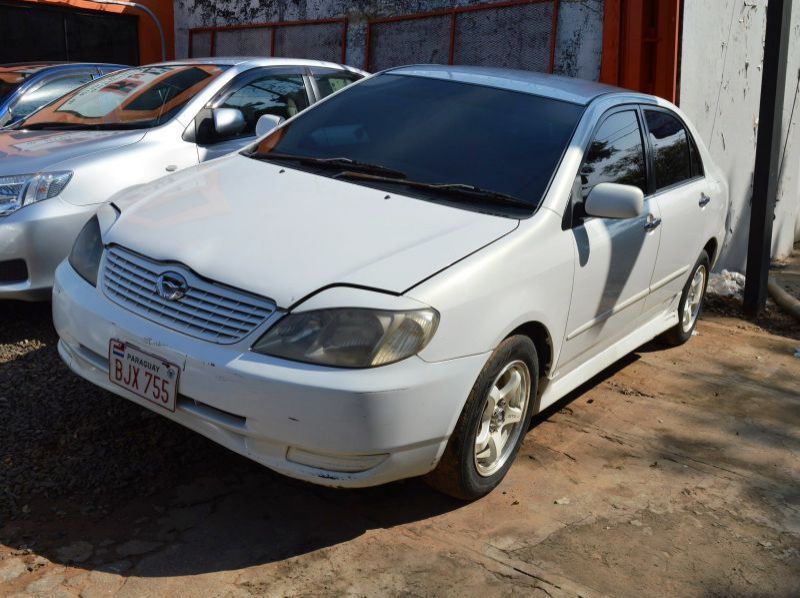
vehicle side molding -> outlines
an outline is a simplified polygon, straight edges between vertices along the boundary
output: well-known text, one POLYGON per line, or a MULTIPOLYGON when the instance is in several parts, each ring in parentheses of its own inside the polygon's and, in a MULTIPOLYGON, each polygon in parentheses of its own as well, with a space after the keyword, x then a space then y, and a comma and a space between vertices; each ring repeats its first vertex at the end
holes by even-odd
POLYGON ((585 211, 587 215, 601 218, 622 219, 633 218, 639 216, 643 210, 644 195, 641 189, 631 185, 604 182, 596 185, 592 188, 585 202, 585 211))

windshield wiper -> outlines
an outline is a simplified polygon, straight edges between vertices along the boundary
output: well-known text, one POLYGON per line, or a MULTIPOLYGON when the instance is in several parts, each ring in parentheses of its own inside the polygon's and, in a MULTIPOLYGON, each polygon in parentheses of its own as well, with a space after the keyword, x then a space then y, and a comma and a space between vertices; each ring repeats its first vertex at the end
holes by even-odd
POLYGON ((535 207, 527 202, 514 196, 499 192, 483 189, 475 185, 464 183, 432 183, 372 175, 359 172, 346 171, 337 175, 335 178, 367 180, 400 184, 410 187, 440 192, 463 199, 531 210, 535 207))
POLYGON ((301 164, 339 170, 345 169, 358 172, 382 176, 393 180, 398 179, 403 179, 407 176, 403 172, 379 165, 356 161, 346 157, 323 158, 308 156, 286 154, 270 152, 252 152, 243 154, 249 157, 260 160, 293 161, 301 164))

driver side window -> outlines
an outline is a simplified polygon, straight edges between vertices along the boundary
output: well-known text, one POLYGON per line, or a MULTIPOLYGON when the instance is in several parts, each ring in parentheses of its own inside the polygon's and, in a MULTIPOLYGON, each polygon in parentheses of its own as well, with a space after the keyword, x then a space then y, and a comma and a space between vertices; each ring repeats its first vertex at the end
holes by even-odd
POLYGON ((613 113, 606 117, 596 132, 587 152, 573 187, 572 211, 572 225, 579 225, 585 216, 584 203, 592 188, 599 183, 608 182, 636 186, 646 194, 647 190, 644 146, 637 111, 633 109, 613 113))
POLYGON ((309 103, 304 81, 301 75, 264 74, 263 76, 251 79, 225 98, 217 107, 222 108, 234 108, 239 110, 243 113, 246 125, 240 136, 251 136, 255 135, 256 124, 259 118, 266 113, 288 119, 308 107, 309 103))
POLYGON ((581 186, 581 201, 585 200, 592 188, 598 183, 607 182, 637 186, 646 194, 645 158, 641 132, 636 111, 628 110, 611 114, 599 128, 590 146, 579 174, 581 186))

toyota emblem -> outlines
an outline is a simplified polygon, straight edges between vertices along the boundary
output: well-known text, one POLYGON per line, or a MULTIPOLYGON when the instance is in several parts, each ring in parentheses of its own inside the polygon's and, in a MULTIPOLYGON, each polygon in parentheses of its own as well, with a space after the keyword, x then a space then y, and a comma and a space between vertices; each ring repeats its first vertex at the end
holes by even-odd
POLYGON ((168 301, 175 301, 179 300, 185 296, 189 288, 186 279, 180 274, 176 272, 164 272, 158 278, 156 284, 156 291, 159 296, 168 301))

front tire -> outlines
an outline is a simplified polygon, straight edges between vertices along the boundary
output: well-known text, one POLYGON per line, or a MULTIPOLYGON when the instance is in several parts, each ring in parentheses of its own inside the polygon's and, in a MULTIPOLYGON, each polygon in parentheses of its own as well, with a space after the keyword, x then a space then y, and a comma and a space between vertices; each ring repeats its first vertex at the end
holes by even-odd
POLYGON ((521 445, 530 424, 539 375, 538 358, 535 346, 529 338, 521 335, 508 338, 498 346, 478 376, 439 464, 425 479, 428 484, 441 492, 462 500, 474 500, 487 494, 497 486, 507 473, 521 445))
POLYGON ((679 321, 674 327, 663 334, 662 338, 664 342, 670 346, 678 346, 687 342, 692 335, 702 310, 702 305, 707 286, 710 267, 709 255, 703 250, 700 255, 683 290, 678 308, 679 321))

